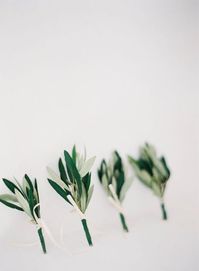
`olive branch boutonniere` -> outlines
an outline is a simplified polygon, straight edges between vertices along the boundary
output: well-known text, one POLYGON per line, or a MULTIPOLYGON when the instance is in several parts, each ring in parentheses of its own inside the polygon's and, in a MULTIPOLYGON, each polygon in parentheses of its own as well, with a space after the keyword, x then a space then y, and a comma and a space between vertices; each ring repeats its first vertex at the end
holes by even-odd
POLYGON ((33 183, 31 180, 27 174, 26 173, 23 179, 22 186, 15 178, 16 184, 13 182, 3 178, 3 181, 6 186, 12 193, 13 194, 1 194, 0 197, 0 202, 9 207, 26 213, 30 219, 30 221, 36 225, 39 238, 43 252, 46 253, 46 247, 44 238, 42 230, 42 226, 40 222, 41 221, 40 206, 40 202, 38 188, 36 179, 35 178, 33 183))
POLYGON ((95 156, 87 160, 86 156, 86 152, 82 155, 76 151, 75 145, 72 150, 71 156, 65 149, 64 154, 64 163, 60 157, 58 164, 59 172, 58 176, 51 168, 47 167, 48 174, 50 175, 50 178, 48 179, 49 183, 55 191, 71 205, 73 206, 80 216, 82 224, 88 243, 91 247, 93 245, 92 240, 87 223, 87 220, 85 214, 93 193, 93 189, 94 187, 91 183, 91 175, 90 171, 95 161, 95 156))
POLYGON ((162 213, 162 217, 165 221, 167 218, 167 214, 164 201, 164 195, 167 183, 169 179, 170 175, 170 171, 168 167, 165 159, 163 156, 159 158, 157 155, 155 148, 151 145, 147 143, 142 147, 140 148, 139 157, 137 160, 130 156, 128 156, 129 163, 130 163, 138 179, 145 185, 153 191, 155 195, 159 197, 161 206, 162 213))
POLYGON ((123 209, 122 207, 122 203, 128 190, 132 183, 132 179, 131 178, 127 178, 125 172, 122 160, 118 152, 116 151, 115 151, 112 156, 110 160, 107 162, 104 160, 102 160, 100 167, 98 170, 98 174, 99 180, 104 190, 108 196, 108 198, 112 204, 117 210, 119 213, 120 218, 122 225, 124 231, 128 232, 128 228, 126 222, 123 209))

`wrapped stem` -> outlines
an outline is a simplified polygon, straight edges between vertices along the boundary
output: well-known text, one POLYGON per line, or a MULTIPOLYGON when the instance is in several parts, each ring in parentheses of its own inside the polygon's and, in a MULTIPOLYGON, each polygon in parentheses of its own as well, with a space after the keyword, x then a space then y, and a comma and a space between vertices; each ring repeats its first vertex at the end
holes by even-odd
POLYGON ((46 249, 45 240, 43 235, 42 228, 39 228, 38 231, 38 233, 41 245, 42 249, 45 255, 46 252, 47 253, 46 249))
POLYGON ((165 220, 167 220, 168 216, 167 218, 167 214, 164 203, 163 201, 161 204, 162 215, 162 219, 165 220))
POLYGON ((82 219, 81 221, 83 226, 84 231, 87 239, 87 241, 90 247, 91 246, 93 245, 91 236, 87 225, 87 220, 86 219, 82 219))
POLYGON ((129 232, 125 219, 124 215, 122 214, 124 213, 119 213, 120 218, 123 228, 124 231, 129 232))

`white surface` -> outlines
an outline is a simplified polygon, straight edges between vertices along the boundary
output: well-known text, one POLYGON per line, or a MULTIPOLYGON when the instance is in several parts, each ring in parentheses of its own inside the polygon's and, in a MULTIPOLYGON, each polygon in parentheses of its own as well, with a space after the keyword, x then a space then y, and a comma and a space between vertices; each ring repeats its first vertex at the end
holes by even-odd
MULTIPOLYGON (((197 30, 198 26, 198 8, 197 1, 109 1, 1 1, 0 6, 0 126, 1 130, 0 151, 0 176, 10 178, 14 176, 20 179, 25 172, 38 178, 43 210, 43 217, 58 240, 60 227, 63 222, 65 247, 72 249, 72 255, 68 256, 54 246, 47 240, 48 254, 43 256, 38 245, 30 247, 19 247, 15 243, 28 243, 37 241, 36 233, 23 214, 0 205, 0 250, 2 271, 19 270, 95 270, 177 271, 198 270, 199 229, 198 210, 199 197, 198 150, 199 137, 198 116, 198 104, 199 100, 197 76, 198 50, 197 30), (136 154, 139 145, 146 140, 155 144, 160 153, 164 153, 172 170, 172 175, 166 195, 166 203, 169 215, 168 223, 162 222, 158 200, 136 180, 133 184, 124 203, 131 232, 127 235, 122 233, 117 215, 105 198, 94 173, 95 192, 88 211, 88 216, 94 241, 94 247, 88 250, 86 244, 78 217, 70 212, 70 208, 49 186, 46 180, 46 166, 50 165, 55 168, 58 159, 64 148, 70 149, 74 143, 86 146, 89 154, 97 156, 94 172, 104 156, 108 158, 110 151, 117 148, 125 158, 126 153, 136 154)), ((3 193, 5 189, 1 183, 0 188, 3 193)))

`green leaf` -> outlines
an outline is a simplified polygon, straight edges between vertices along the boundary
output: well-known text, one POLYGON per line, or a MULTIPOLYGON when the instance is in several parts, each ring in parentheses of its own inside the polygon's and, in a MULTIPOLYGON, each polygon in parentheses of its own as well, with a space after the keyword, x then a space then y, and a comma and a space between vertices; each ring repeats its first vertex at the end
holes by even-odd
POLYGON ((34 197, 32 189, 28 188, 27 187, 28 202, 30 208, 31 214, 34 218, 33 210, 35 205, 38 203, 34 197))
MULTIPOLYGON (((23 180, 21 189, 22 189, 24 195, 28 195, 26 194, 27 188, 29 188, 29 185, 26 179, 25 178, 24 176, 23 180)), ((18 184, 19 186, 19 183, 18 184)))
POLYGON ((137 177, 146 185, 151 188, 152 182, 152 178, 148 173, 148 172, 144 170, 139 170, 141 171, 137 172, 137 177))
POLYGON ((26 213, 32 218, 32 215, 29 205, 27 201, 20 192, 16 189, 15 190, 15 194, 17 198, 19 204, 26 213))
POLYGON ((9 207, 15 209, 22 211, 24 211, 22 208, 12 203, 6 201, 0 198, 0 202, 9 207))
POLYGON ((72 151, 72 158, 75 164, 76 164, 76 155, 77 155, 76 151, 76 147, 74 144, 72 151))
POLYGON ((86 208, 87 197, 87 193, 84 186, 82 186, 82 192, 80 200, 81 210, 83 213, 85 212, 86 208))
POLYGON ((79 196, 81 197, 82 190, 82 186, 81 179, 80 175, 72 159, 67 151, 64 151, 65 161, 70 173, 71 173, 74 178, 75 182, 76 181, 78 189, 79 196))
POLYGON ((82 177, 83 177, 89 172, 93 165, 96 158, 97 157, 93 157, 89 159, 83 164, 83 165, 80 171, 81 178, 82 177))
POLYGON ((78 170, 81 170, 82 167, 84 162, 84 158, 83 155, 78 154, 80 153, 76 153, 76 166, 78 170))
POLYGON ((124 200, 126 193, 132 184, 133 180, 132 178, 127 178, 125 181, 120 193, 120 197, 119 198, 121 202, 124 200))
POLYGON ((66 182, 65 184, 56 173, 49 167, 47 167, 47 171, 51 178, 52 179, 58 184, 61 188, 69 191, 69 189, 67 185, 66 186, 66 182))
POLYGON ((67 179, 67 177, 65 169, 61 158, 60 157, 58 164, 59 169, 60 173, 60 178, 67 184, 68 184, 67 179))
POLYGON ((124 172, 120 172, 118 176, 115 175, 116 181, 117 179, 116 183, 117 185, 116 192, 118 196, 119 197, 123 184, 124 186, 125 179, 124 172))
POLYGON ((102 180, 102 185, 104 189, 105 189, 108 194, 109 192, 108 184, 109 186, 109 184, 107 176, 104 174, 103 173, 102 180))
POLYGON ((92 174, 88 173, 82 178, 82 181, 85 187, 86 191, 87 192, 88 192, 90 185, 91 179, 91 175, 92 174))
POLYGON ((167 165, 166 161, 164 157, 161 157, 160 159, 168 175, 167 179, 168 178, 169 178, 171 173, 170 172, 170 171, 167 165))
POLYGON ((20 189, 12 182, 4 178, 2 179, 5 184, 9 190, 13 193, 15 193, 15 189, 19 191, 21 193, 20 189))
POLYGON ((49 179, 48 180, 50 184, 57 193, 69 203, 72 204, 68 201, 67 196, 68 195, 71 193, 67 192, 61 188, 58 184, 53 181, 49 179))
POLYGON ((20 193, 25 197, 26 197, 26 191, 23 191, 23 187, 22 186, 14 176, 14 179, 18 188, 20 193))
POLYGON ((0 200, 1 199, 5 201, 10 201, 17 202, 17 199, 15 195, 9 194, 1 194, 0 196, 0 200))
POLYGON ((31 179, 29 177, 26 173, 24 177, 25 178, 29 186, 29 188, 33 191, 34 190, 31 179))
POLYGON ((36 199, 37 197, 37 201, 39 204, 40 200, 39 195, 37 181, 35 177, 34 184, 34 189, 35 187, 34 192, 36 199))
POLYGON ((95 185, 92 185, 89 190, 88 192, 87 203, 86 202, 87 206, 86 208, 87 208, 89 204, 93 194, 94 186, 95 185))

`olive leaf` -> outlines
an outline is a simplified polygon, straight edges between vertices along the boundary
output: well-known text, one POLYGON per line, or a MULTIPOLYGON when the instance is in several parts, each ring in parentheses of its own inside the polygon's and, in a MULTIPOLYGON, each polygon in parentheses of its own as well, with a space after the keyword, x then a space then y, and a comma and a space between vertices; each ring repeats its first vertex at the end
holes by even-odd
MULTIPOLYGON (((50 179, 47 179, 49 183, 56 192, 70 204, 77 207, 79 211, 83 214, 85 213, 87 209, 92 196, 93 190, 93 186, 91 186, 91 175, 90 171, 95 161, 95 157, 87 159, 86 156, 86 150, 84 155, 80 155, 77 151, 74 144, 71 155, 70 155, 68 151, 64 150, 64 158, 65 164, 62 162, 62 158, 59 159, 58 164, 59 175, 57 174, 51 169, 47 167, 48 174, 50 175, 50 179), (71 202, 71 198, 73 202, 75 203, 71 202)), ((92 245, 92 241, 87 225, 87 221, 82 219, 82 223, 89 245, 92 245)))
POLYGON ((118 152, 116 150, 112 155, 111 159, 107 162, 103 159, 98 170, 98 177, 101 184, 108 197, 112 202, 117 209, 117 206, 120 214, 120 217, 121 221, 124 231, 128 231, 124 215, 121 208, 123 200, 125 199, 126 193, 130 187, 132 183, 132 178, 127 178, 126 175, 124 168, 123 162, 118 152))
POLYGON ((160 198, 163 217, 163 219, 167 220, 167 216, 164 204, 164 195, 166 187, 167 182, 169 179, 170 175, 170 171, 167 165, 166 161, 164 157, 158 157, 155 148, 151 145, 147 143, 142 147, 140 148, 139 155, 138 159, 132 158, 134 157, 128 156, 128 158, 129 162, 133 169, 135 174, 140 181, 154 192, 154 194, 160 198))
MULTIPOLYGON (((41 219, 40 213, 40 209, 39 194, 38 189, 37 182, 36 178, 33 183, 27 174, 25 174, 22 183, 22 185, 15 179, 16 184, 10 180, 4 179, 3 180, 4 183, 7 187, 12 193, 13 194, 1 194, 0 197, 0 202, 9 207, 15 209, 25 212, 34 223, 37 224, 37 219, 41 219), (34 213, 36 213, 36 218, 34 214, 34 213)), ((44 253, 46 253, 46 248, 42 230, 43 229, 39 228, 38 233, 42 248, 44 253)))
POLYGON ((93 157, 91 158, 86 161, 85 162, 80 171, 81 178, 82 177, 84 177, 91 169, 94 163, 96 157, 93 157))

